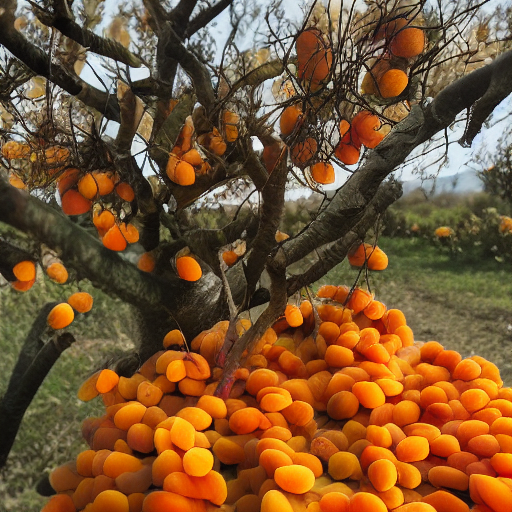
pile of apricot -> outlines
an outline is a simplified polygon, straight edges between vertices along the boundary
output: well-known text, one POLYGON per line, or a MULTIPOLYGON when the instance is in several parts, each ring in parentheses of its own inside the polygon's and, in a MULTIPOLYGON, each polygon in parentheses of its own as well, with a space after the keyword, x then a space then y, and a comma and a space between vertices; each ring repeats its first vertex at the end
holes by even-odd
MULTIPOLYGON (((79 390, 79 399, 90 400, 100 394, 107 410, 102 417, 85 419, 81 432, 89 446, 73 461, 52 471, 49 481, 57 493, 42 511, 133 512, 188 512, 192 511, 287 512, 429 512, 506 512, 512 510, 512 388, 504 387, 497 366, 479 356, 465 358, 435 341, 417 342, 401 311, 388 308, 365 290, 324 285, 313 303, 288 304, 284 316, 266 331, 234 375, 228 399, 215 396, 223 370, 215 366, 216 357, 223 344, 229 324, 222 321, 190 341, 188 352, 181 332, 172 330, 164 339, 164 347, 182 346, 183 350, 164 350, 151 357, 132 377, 121 377, 107 368, 90 377, 79 390)), ((236 325, 239 336, 251 325, 245 318, 236 325)))

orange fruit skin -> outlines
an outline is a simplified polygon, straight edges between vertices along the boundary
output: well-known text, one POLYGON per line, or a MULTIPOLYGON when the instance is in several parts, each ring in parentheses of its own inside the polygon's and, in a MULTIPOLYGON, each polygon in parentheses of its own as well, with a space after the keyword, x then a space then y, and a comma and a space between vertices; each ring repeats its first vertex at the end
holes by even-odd
POLYGON ((237 260, 238 258, 237 254, 233 251, 224 251, 222 255, 223 261, 229 266, 233 265, 237 260))
POLYGON ((30 281, 36 278, 36 269, 34 261, 24 260, 16 264, 13 268, 13 272, 16 278, 20 281, 30 281))
POLYGON ((151 272, 154 270, 156 263, 154 258, 151 254, 146 252, 141 255, 138 261, 137 266, 141 271, 147 272, 151 272))
POLYGON ((200 279, 202 275, 202 271, 200 266, 198 262, 193 258, 189 256, 182 256, 184 257, 179 257, 176 261, 177 272, 180 278, 192 282, 196 281, 200 279))
POLYGON ((176 165, 174 174, 175 176, 174 181, 178 184, 182 186, 187 186, 192 185, 195 181, 195 174, 193 166, 189 163, 183 160, 176 165))
POLYGON ((71 189, 64 193, 61 200, 62 206, 62 211, 67 215, 78 215, 83 214, 87 212, 91 209, 92 202, 84 197, 76 190, 71 189))
POLYGON ((47 322, 49 326, 56 330, 64 328, 71 324, 74 319, 74 313, 72 307, 66 303, 62 303, 55 306, 49 313, 47 318, 47 322))
POLYGON ((311 137, 307 137, 303 142, 299 142, 292 147, 291 152, 291 157, 292 161, 295 165, 300 166, 307 163, 313 157, 317 150, 317 141, 311 137))
POLYGON ((334 183, 335 179, 335 174, 333 166, 329 163, 325 162, 318 162, 311 167, 311 173, 312 177, 317 183, 324 184, 329 184, 334 183))
POLYGON ((352 119, 352 126, 362 144, 369 148, 374 148, 381 142, 385 135, 377 131, 380 127, 381 123, 379 117, 368 111, 361 111, 352 119))
POLYGON ((65 192, 74 186, 77 182, 80 171, 75 168, 69 168, 57 179, 59 195, 63 196, 65 192))
POLYGON ((309 82, 309 86, 312 91, 318 89, 321 83, 329 74, 332 63, 332 51, 326 44, 323 39, 320 31, 315 29, 310 29, 302 32, 297 39, 296 43, 296 47, 298 62, 298 76, 299 80, 309 82))
POLYGON ((12 288, 20 292, 25 292, 29 290, 33 285, 35 282, 35 277, 33 280, 27 281, 23 281, 17 280, 11 283, 12 288))
POLYGON ((392 38, 390 45, 390 50, 395 56, 407 58, 415 57, 423 52, 425 45, 425 36, 422 29, 410 27, 401 30, 392 38))
POLYGON ((102 239, 103 245, 107 248, 111 250, 120 252, 127 248, 127 242, 120 229, 118 225, 113 225, 107 232, 102 239))
POLYGON ((64 265, 58 262, 50 264, 46 270, 48 277, 54 281, 60 284, 65 283, 68 279, 68 273, 64 265))
POLYGON ((93 305, 93 297, 89 293, 85 292, 77 292, 68 297, 68 302, 77 312, 81 313, 85 313, 91 310, 93 305))
POLYGON ((272 172, 280 157, 282 148, 276 143, 271 145, 264 147, 262 154, 262 159, 265 166, 268 172, 270 173, 272 172))
POLYGON ((291 105, 284 109, 281 115, 280 120, 280 127, 281 135, 285 137, 289 135, 293 132, 299 121, 302 114, 302 110, 296 105, 291 105))
POLYGON ((118 194, 120 198, 128 202, 132 202, 135 198, 135 194, 133 189, 128 183, 122 182, 116 186, 116 193, 118 194))
POLYGON ((359 160, 360 156, 360 145, 359 140, 357 136, 353 130, 349 130, 343 137, 335 149, 334 154, 340 161, 347 165, 352 165, 356 164, 359 160))
POLYGON ((408 78, 405 72, 398 69, 391 69, 383 74, 378 83, 380 94, 383 98, 389 98, 398 96, 404 91, 408 84, 408 78))

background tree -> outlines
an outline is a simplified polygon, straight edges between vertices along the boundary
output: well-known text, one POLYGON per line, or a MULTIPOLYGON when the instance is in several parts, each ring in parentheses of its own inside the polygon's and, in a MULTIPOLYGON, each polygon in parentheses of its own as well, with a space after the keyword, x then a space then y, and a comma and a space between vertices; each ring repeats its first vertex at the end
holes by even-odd
MULTIPOLYGON (((102 2, 89 1, 80 6, 61 0, 39 2, 22 16, 14 0, 5 0, 0 10, 0 43, 5 49, 0 80, 2 156, 0 186, 0 221, 13 228, 1 241, 0 270, 16 289, 29 289, 34 276, 13 271, 20 262, 36 262, 48 270, 53 263, 63 264, 74 280, 88 279, 94 286, 136 308, 140 335, 138 353, 116 362, 116 371, 128 375, 160 347, 165 333, 179 328, 187 340, 225 317, 233 321, 215 361, 224 368, 219 394, 226 397, 245 350, 283 313, 288 297, 313 283, 343 259, 354 244, 358 244, 386 208, 401 195, 401 187, 388 177, 414 150, 440 134, 448 145, 448 127, 455 122, 467 123, 461 143, 469 145, 495 107, 511 92, 510 12, 497 11, 491 19, 469 1, 434 6, 421 2, 374 2, 359 12, 355 4, 342 11, 312 3, 299 26, 286 24, 283 11, 274 4, 265 12, 252 12, 248 3, 220 0, 213 2, 183 0, 169 4, 151 0, 124 9, 127 27, 117 18, 109 28, 113 40, 97 34, 102 2), (351 177, 326 200, 306 228, 284 240, 276 238, 288 183, 303 183, 320 192, 333 178, 332 161, 351 177), (81 78, 82 65, 94 54, 102 57, 113 81, 98 89, 81 78), (230 14, 230 36, 216 58, 209 50, 209 25, 225 10, 230 14), (238 204, 225 222, 204 228, 197 212, 223 198, 238 204), (256 305, 268 303, 262 314, 240 338, 233 320, 256 305), (236 35, 250 23, 260 23, 261 31, 249 51, 241 51, 236 35), (134 79, 138 66, 147 69, 148 78, 134 79), (288 269, 300 261, 302 271, 292 274, 288 269), (261 154, 254 144, 255 138, 265 147, 261 154), (134 141, 145 146, 138 152, 134 141)), ((45 323, 46 309, 36 321, 10 380, 10 399, 2 401, 3 461, 6 457, 24 411, 42 379, 73 337, 45 323)))
POLYGON ((500 198, 512 207, 512 149, 507 137, 503 137, 500 141, 499 147, 497 152, 493 157, 494 163, 483 170, 479 172, 479 176, 483 183, 485 191, 500 198))

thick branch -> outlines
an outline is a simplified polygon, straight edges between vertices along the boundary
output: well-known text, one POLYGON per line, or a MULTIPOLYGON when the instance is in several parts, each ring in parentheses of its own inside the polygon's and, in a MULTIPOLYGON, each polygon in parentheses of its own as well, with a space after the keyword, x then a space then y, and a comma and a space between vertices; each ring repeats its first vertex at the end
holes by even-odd
POLYGON ((267 80, 274 78, 282 74, 284 70, 284 66, 281 60, 277 60, 265 63, 248 73, 239 80, 233 84, 225 100, 235 94, 240 89, 247 86, 255 87, 267 80))
POLYGON ((374 225, 377 218, 382 213, 394 202, 402 195, 402 187, 400 182, 392 181, 387 183, 383 183, 366 209, 360 221, 342 238, 325 247, 318 250, 318 260, 301 274, 290 277, 287 281, 288 289, 288 296, 292 295, 303 287, 309 285, 318 280, 343 260, 352 246, 358 241, 363 239, 367 231, 374 225))
POLYGON ((120 121, 119 108, 116 98, 89 85, 78 77, 70 75, 62 66, 51 61, 50 56, 42 50, 28 41, 24 36, 14 29, 13 25, 7 22, 9 18, 4 15, 0 15, 0 43, 16 57, 37 74, 43 76, 57 85, 70 94, 83 101, 86 105, 95 109, 111 120, 120 121))
POLYGON ((288 172, 285 162, 281 162, 271 174, 261 191, 262 203, 260 210, 260 220, 258 232, 251 244, 252 250, 247 261, 245 272, 247 280, 246 307, 255 289, 258 281, 264 268, 268 257, 275 245, 275 235, 279 225, 284 205, 284 195, 288 172))
POLYGON ((197 4, 198 0, 180 0, 177 6, 173 8, 170 14, 169 18, 175 27, 178 33, 182 35, 185 33, 185 27, 188 25, 190 17, 193 11, 197 4))
POLYGON ((190 77, 193 83, 195 92, 200 103, 209 111, 215 100, 215 96, 211 78, 207 69, 197 58, 194 54, 187 49, 178 35, 169 22, 165 26, 162 35, 160 39, 163 45, 163 53, 167 58, 176 60, 190 77))
POLYGON ((471 108, 476 101, 490 91, 490 82, 502 84, 496 90, 495 99, 504 97, 512 91, 512 82, 509 78, 512 64, 512 51, 509 51, 492 63, 456 81, 441 92, 424 111, 416 105, 407 118, 397 125, 378 147, 368 152, 368 156, 359 169, 335 195, 331 202, 303 232, 283 245, 289 264, 299 260, 315 249, 343 237, 360 220, 364 210, 382 181, 401 164, 415 148, 449 126, 461 111, 471 108))
POLYGON ((198 31, 206 26, 216 17, 232 4, 234 0, 221 0, 209 8, 202 11, 194 18, 190 21, 185 32, 184 37, 189 38, 198 31))
POLYGON ((95 53, 115 60, 132 67, 140 67, 142 62, 121 44, 113 39, 108 39, 97 35, 92 31, 77 24, 69 15, 70 14, 65 0, 59 0, 54 2, 55 13, 49 13, 40 9, 35 9, 35 13, 39 20, 46 25, 54 27, 67 37, 73 40, 82 46, 95 53))
POLYGON ((64 333, 60 335, 54 334, 50 341, 43 345, 31 362, 21 378, 17 377, 16 387, 9 385, 10 392, 5 394, 0 404, 0 430, 2 434, 0 438, 0 467, 4 466, 14 441, 25 412, 43 381, 63 351, 75 341, 73 336, 69 333, 64 333))
MULTIPOLYGON (((32 236, 58 252, 64 263, 92 281, 95 286, 112 295, 116 295, 131 304, 142 309, 151 307, 158 308, 163 304, 174 302, 167 299, 165 287, 149 274, 142 273, 132 264, 122 259, 120 255, 102 246, 101 242, 63 215, 37 199, 9 185, 5 179, 0 179, 0 220, 32 236)), ((178 277, 175 284, 179 283, 178 277)))

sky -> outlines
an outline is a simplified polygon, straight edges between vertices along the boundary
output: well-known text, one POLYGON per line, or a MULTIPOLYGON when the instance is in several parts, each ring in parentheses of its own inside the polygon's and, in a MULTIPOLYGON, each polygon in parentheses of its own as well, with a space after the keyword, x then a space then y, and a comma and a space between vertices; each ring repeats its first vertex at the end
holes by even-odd
MULTIPOLYGON (((464 148, 457 143, 449 144, 447 163, 439 169, 439 176, 449 176, 469 170, 476 154, 493 153, 497 146, 498 141, 504 132, 510 131, 510 114, 512 110, 512 98, 509 97, 496 109, 492 119, 501 119, 501 121, 490 128, 483 130, 476 138, 471 148, 464 148)), ((416 161, 414 165, 404 165, 397 174, 401 179, 405 181, 417 178, 418 162, 420 167, 427 167, 427 162, 438 158, 442 153, 443 149, 420 161, 416 161)), ((222 48, 229 31, 229 14, 227 10, 216 19, 216 26, 213 30, 218 49, 222 48)), ((283 6, 288 16, 298 22, 302 19, 303 11, 296 0, 283 0, 283 6)), ((238 42, 240 49, 249 49, 253 46, 254 33, 249 28, 238 42)), ((82 74, 83 79, 98 87, 102 87, 90 69, 86 66, 82 74)), ((338 179, 335 184, 327 188, 333 189, 338 187, 348 178, 349 174, 338 167, 337 172, 338 179)), ((462 136, 464 127, 462 122, 454 130, 448 129, 450 140, 457 140, 462 136)), ((108 15, 115 15, 117 2, 113 0, 105 0, 105 10, 108 15)), ((148 69, 132 70, 132 79, 136 80, 148 75, 148 69)), ((95 67, 96 72, 101 74, 101 66, 96 65, 100 61, 93 56, 89 56, 87 61, 95 67)), ((268 4, 271 0, 259 0, 258 5, 262 7, 268 4)), ((137 152, 144 148, 141 144, 135 144, 133 150, 137 152)), ((437 172, 438 166, 428 168, 427 174, 437 172)), ((259 30, 261 26, 255 26, 253 30, 259 30)))

